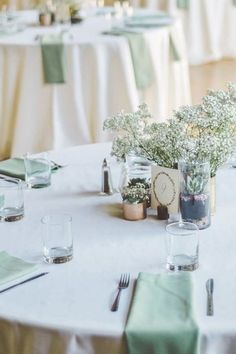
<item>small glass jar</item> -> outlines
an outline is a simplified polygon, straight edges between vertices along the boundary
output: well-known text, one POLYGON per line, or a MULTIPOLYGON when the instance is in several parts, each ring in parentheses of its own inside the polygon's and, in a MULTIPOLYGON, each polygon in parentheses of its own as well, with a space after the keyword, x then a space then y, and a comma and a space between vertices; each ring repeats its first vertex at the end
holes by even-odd
POLYGON ((128 155, 122 169, 119 186, 120 192, 122 192, 123 188, 128 186, 132 186, 138 183, 142 183, 148 191, 149 197, 147 201, 147 207, 149 207, 151 203, 151 162, 144 158, 139 156, 133 155, 128 155))
POLYGON ((204 163, 198 162, 193 162, 179 161, 180 179, 180 210, 181 216, 183 221, 192 222, 196 224, 199 229, 204 229, 210 226, 211 221, 210 198, 210 166, 208 162, 204 163))

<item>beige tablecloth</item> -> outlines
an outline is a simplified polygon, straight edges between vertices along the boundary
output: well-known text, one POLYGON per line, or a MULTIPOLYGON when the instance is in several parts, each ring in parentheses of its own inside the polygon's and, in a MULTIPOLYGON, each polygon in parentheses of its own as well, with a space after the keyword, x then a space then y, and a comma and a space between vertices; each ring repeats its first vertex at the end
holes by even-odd
POLYGON ((14 155, 20 155, 28 151, 34 152, 74 145, 105 141, 109 140, 110 136, 102 130, 103 121, 109 116, 123 109, 127 111, 134 111, 140 103, 146 102, 149 106, 155 120, 162 121, 170 117, 172 110, 180 106, 191 103, 188 67, 184 38, 180 21, 176 21, 172 26, 145 30, 144 34, 147 44, 150 49, 154 71, 155 81, 149 88, 142 92, 137 90, 134 75, 133 66, 127 39, 123 37, 101 35, 102 31, 110 29, 113 21, 101 16, 89 18, 80 25, 65 29, 70 31, 65 37, 68 70, 67 83, 59 85, 45 85, 43 81, 43 75, 40 45, 36 37, 46 33, 59 31, 58 27, 49 28, 31 27, 15 35, 0 37, 0 159, 14 155), (170 33, 181 56, 181 61, 173 61, 170 50, 170 33))

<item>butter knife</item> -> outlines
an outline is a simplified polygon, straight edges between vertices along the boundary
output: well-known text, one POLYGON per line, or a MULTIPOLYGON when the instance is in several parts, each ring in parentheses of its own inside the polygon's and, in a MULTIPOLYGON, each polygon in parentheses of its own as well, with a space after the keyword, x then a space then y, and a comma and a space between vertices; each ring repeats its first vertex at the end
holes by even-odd
POLYGON ((211 277, 210 279, 208 279, 206 283, 207 297, 207 316, 212 316, 214 315, 213 300, 214 283, 214 281, 211 277))
POLYGON ((50 274, 47 272, 43 272, 45 273, 41 273, 31 277, 25 280, 19 282, 15 284, 1 290, 0 289, 0 293, 2 293, 11 289, 17 286, 25 283, 38 278, 45 275, 50 274))

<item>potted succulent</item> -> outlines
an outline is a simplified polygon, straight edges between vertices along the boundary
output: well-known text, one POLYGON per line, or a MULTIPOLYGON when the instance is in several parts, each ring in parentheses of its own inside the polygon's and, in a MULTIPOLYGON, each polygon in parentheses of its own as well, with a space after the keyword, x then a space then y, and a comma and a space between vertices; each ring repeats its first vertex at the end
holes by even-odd
POLYGON ((138 220, 145 219, 147 215, 146 210, 148 197, 148 193, 146 188, 144 184, 139 182, 134 184, 130 184, 123 188, 121 194, 123 201, 123 206, 124 218, 127 220, 131 220, 133 221, 138 220))
POLYGON ((183 161, 179 163, 180 175, 180 209, 182 220, 195 223, 199 229, 203 229, 210 226, 210 190, 209 186, 210 174, 210 168, 209 163, 191 163, 183 161))

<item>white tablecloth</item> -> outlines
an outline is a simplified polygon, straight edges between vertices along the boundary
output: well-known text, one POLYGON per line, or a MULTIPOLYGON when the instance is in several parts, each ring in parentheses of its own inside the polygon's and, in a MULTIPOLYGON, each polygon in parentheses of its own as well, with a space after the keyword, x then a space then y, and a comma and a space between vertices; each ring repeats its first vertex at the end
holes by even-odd
POLYGON ((177 0, 147 0, 143 2, 138 0, 134 0, 134 5, 137 6, 141 4, 153 9, 162 9, 167 10, 172 14, 181 18, 183 22, 186 38, 188 51, 189 63, 193 65, 197 65, 221 59, 225 57, 230 58, 236 58, 236 6, 233 6, 233 0, 189 0, 190 5, 189 10, 179 10, 176 5, 177 0))
POLYGON ((155 75, 155 81, 151 87, 141 93, 136 87, 132 62, 127 40, 123 37, 102 35, 101 32, 111 27, 111 21, 102 16, 89 18, 80 25, 73 26, 69 33, 74 37, 66 34, 68 67, 68 79, 65 85, 45 85, 43 81, 40 42, 35 40, 36 36, 45 33, 60 31, 58 27, 49 28, 31 27, 16 35, 0 37, 0 159, 10 155, 20 155, 28 151, 35 152, 55 148, 94 142, 106 141, 110 138, 102 129, 103 121, 109 116, 118 112, 122 109, 129 111, 135 111, 138 105, 144 101, 148 104, 155 120, 160 121, 167 119, 171 114, 172 109, 190 103, 190 91, 187 58, 181 23, 177 20, 173 26, 147 30, 144 34, 151 52, 155 75), (175 62, 171 59, 169 41, 170 32, 181 55, 181 61, 175 62))
MULTIPOLYGON (((99 144, 72 148, 52 153, 51 157, 58 162, 68 166, 53 174, 51 187, 45 189, 25 191, 25 218, 16 223, 0 223, 0 249, 29 261, 42 262, 42 248, 40 222, 41 216, 50 213, 69 213, 73 216, 74 258, 71 262, 61 265, 47 265, 42 263, 41 270, 50 272, 50 274, 1 294, 0 319, 0 354, 78 354, 127 354, 123 334, 132 295, 134 281, 140 271, 155 273, 165 272, 165 222, 157 220, 155 216, 149 216, 146 220, 135 222, 125 221, 122 217, 121 201, 119 193, 112 196, 99 196, 101 176, 101 164, 104 157, 109 155, 110 144, 99 144), (122 293, 119 311, 113 314, 110 309, 121 272, 130 272, 132 280, 129 288, 122 293)), ((200 267, 193 274, 195 286, 196 312, 201 335, 201 354, 235 354, 236 340, 236 308, 235 303, 236 283, 234 278, 236 239, 235 201, 236 197, 235 179, 236 169, 220 169, 217 178, 217 212, 213 218, 211 227, 200 232, 200 267), (205 282, 212 276, 215 281, 214 307, 216 312, 213 317, 206 317, 206 295, 205 282)), ((118 183, 119 167, 112 162, 114 186, 118 183)))

